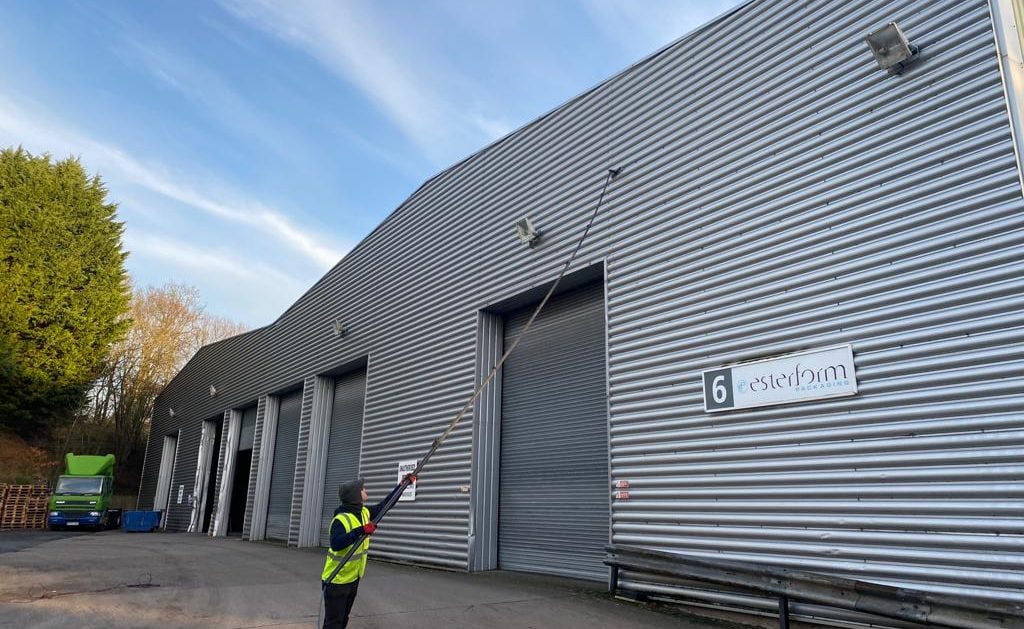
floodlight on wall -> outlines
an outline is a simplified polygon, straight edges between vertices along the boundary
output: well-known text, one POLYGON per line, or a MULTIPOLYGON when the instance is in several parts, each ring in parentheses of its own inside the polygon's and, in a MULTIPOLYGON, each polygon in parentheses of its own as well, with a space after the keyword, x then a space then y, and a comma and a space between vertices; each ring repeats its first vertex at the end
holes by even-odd
POLYGON ((175 416, 175 412, 173 408, 168 408, 168 415, 172 418, 175 416))
POLYGON ((901 74, 905 68, 918 59, 919 55, 919 50, 918 46, 911 44, 896 22, 890 22, 888 25, 868 35, 865 39, 878 65, 878 69, 886 70, 891 74, 901 74))
POLYGON ((518 239, 532 248, 535 246, 540 237, 540 233, 533 225, 528 217, 523 217, 516 222, 515 227, 515 232, 518 239))
POLYGON ((209 389, 209 393, 211 397, 215 397, 216 396, 218 392, 215 386, 214 385, 210 385, 209 389))
POLYGON ((340 338, 345 338, 348 334, 348 329, 343 323, 340 319, 335 319, 332 324, 332 329, 335 337, 340 338))

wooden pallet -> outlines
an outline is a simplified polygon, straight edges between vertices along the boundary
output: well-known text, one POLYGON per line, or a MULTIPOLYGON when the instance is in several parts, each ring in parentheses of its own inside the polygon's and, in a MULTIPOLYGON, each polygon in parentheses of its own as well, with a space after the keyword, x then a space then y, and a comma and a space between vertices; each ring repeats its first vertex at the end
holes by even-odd
POLYGON ((0 529, 44 528, 46 524, 48 507, 49 487, 43 483, 38 485, 6 485, 0 489, 0 529))

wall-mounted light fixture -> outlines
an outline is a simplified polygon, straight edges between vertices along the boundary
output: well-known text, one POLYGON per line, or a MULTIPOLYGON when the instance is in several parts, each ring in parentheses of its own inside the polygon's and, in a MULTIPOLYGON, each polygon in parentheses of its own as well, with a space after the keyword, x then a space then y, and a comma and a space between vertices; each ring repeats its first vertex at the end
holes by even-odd
POLYGON ((865 39, 880 69, 895 75, 901 74, 905 68, 917 60, 919 56, 919 50, 918 46, 911 44, 896 22, 890 22, 888 25, 868 35, 865 39))
POLYGON ((175 413, 174 409, 169 407, 168 410, 168 414, 172 419, 175 415, 175 413))
POLYGON ((343 323, 340 318, 334 320, 332 324, 332 329, 334 334, 336 338, 344 338, 348 335, 349 331, 347 327, 343 323))
POLYGON ((540 237, 540 232, 534 226, 528 217, 523 217, 516 222, 515 227, 515 232, 518 239, 533 249, 540 237))
POLYGON ((209 389, 209 393, 211 397, 215 397, 216 396, 218 392, 215 386, 214 385, 210 385, 209 389))

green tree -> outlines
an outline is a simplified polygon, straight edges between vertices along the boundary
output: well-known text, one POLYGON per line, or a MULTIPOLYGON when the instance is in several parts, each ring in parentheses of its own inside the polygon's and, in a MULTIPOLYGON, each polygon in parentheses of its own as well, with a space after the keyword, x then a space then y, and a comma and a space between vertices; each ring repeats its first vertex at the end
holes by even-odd
POLYGON ((72 417, 101 368, 109 347, 123 336, 130 323, 124 318, 130 300, 121 239, 123 225, 116 220, 116 204, 106 201, 107 190, 98 176, 89 177, 77 159, 51 160, 50 155, 34 156, 20 148, 0 150, 0 426, 36 443, 47 438, 57 426, 72 417))

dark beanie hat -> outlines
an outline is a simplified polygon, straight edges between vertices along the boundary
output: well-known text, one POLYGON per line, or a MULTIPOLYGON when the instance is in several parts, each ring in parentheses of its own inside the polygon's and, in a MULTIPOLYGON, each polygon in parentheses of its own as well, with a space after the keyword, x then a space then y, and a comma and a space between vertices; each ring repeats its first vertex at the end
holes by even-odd
POLYGON ((365 480, 362 476, 350 481, 339 485, 339 498, 343 507, 347 509, 358 509, 363 506, 362 493, 365 484, 365 480))

